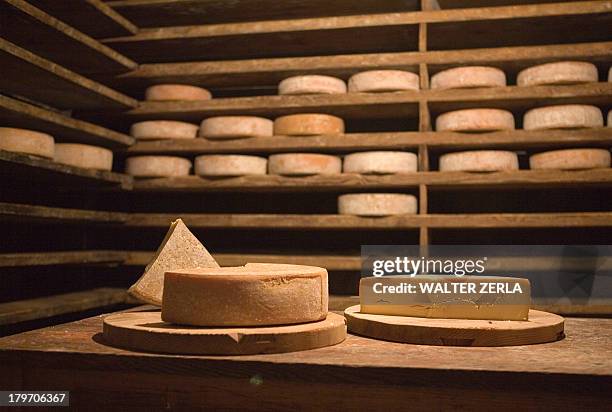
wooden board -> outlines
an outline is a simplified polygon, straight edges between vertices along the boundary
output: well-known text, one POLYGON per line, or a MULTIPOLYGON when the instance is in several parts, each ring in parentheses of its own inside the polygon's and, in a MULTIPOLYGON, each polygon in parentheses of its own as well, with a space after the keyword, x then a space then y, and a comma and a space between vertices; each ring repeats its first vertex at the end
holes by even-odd
POLYGON ((161 311, 144 311, 111 315, 104 318, 103 335, 105 342, 113 346, 148 352, 180 354, 235 355, 293 352, 330 346, 342 342, 346 337, 346 325, 342 316, 330 312, 324 321, 293 325, 269 327, 227 328, 205 328, 174 325, 161 321, 161 311))
POLYGON ((55 265, 80 265, 80 267, 88 265, 102 265, 115 266, 123 262, 128 256, 127 252, 104 250, 76 250, 78 251, 44 252, 14 253, 0 253, 0 268, 13 267, 28 267, 55 265))
POLYGON ((127 218, 127 214, 120 212, 114 212, 93 210, 62 208, 51 207, 36 205, 0 202, 0 221, 6 222, 10 222, 45 223, 61 222, 63 224, 117 224, 125 222, 127 218))
POLYGON ((508 321, 422 318, 398 316, 377 315, 360 313, 360 305, 348 307, 344 312, 349 330, 354 333, 372 338, 405 343, 447 346, 514 346, 553 342, 564 338, 564 319, 560 316, 545 312, 529 310, 529 321, 508 321))

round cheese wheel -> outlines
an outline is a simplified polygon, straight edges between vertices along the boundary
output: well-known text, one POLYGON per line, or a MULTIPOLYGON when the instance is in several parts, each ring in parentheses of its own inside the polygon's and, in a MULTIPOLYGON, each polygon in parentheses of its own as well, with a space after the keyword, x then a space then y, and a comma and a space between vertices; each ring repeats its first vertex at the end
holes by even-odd
POLYGON ((349 92, 388 92, 412 90, 419 90, 419 75, 411 72, 396 70, 372 70, 355 74, 349 78, 348 87, 349 92))
POLYGON ((390 151, 372 151, 370 152, 362 152, 350 154, 345 156, 343 162, 343 172, 348 173, 373 174, 382 174, 405 173, 416 172, 418 168, 417 163, 418 158, 416 154, 408 152, 390 151))
POLYGON ((552 85, 575 84, 577 83, 598 82, 598 71, 596 65, 586 62, 566 61, 562 62, 548 63, 535 66, 520 71, 517 77, 517 86, 552 85))
POLYGON ((338 196, 338 208, 339 214, 343 214, 363 216, 383 216, 405 214, 413 214, 417 213, 417 200, 415 196, 404 194, 374 193, 368 194, 346 194, 338 196))
POLYGON ((326 318, 328 310, 328 274, 324 268, 309 266, 277 264, 251 263, 240 267, 200 268, 166 271, 164 279, 164 288, 161 317, 163 321, 178 324, 201 326, 256 326, 294 324, 317 321, 326 318))
POLYGON ((604 125, 603 115, 600 109, 596 106, 584 105, 559 105, 555 106, 549 106, 532 109, 527 112, 524 116, 523 123, 523 129, 528 130, 555 129, 580 128, 601 127, 604 125))
POLYGON ((198 130, 198 126, 193 124, 179 121, 160 120, 158 121, 146 121, 135 123, 131 126, 130 134, 135 138, 141 140, 170 139, 188 139, 195 138, 198 130))
POLYGON ((224 139, 245 138, 261 136, 273 136, 273 123, 270 119, 253 116, 218 116, 205 119, 201 124, 199 136, 211 139, 224 139))
POLYGON ((302 76, 295 76, 287 78, 281 81, 278 86, 278 91, 279 95, 293 95, 316 94, 341 94, 346 93, 347 89, 345 82, 341 79, 329 76, 319 75, 306 75, 302 76))
POLYGON ((552 169, 573 170, 599 168, 608 168, 611 164, 611 156, 609 150, 603 149, 565 149, 543 152, 530 156, 529 161, 531 169, 552 169))
POLYGON ((243 155, 202 155, 195 158, 194 166, 196 175, 205 176, 232 176, 255 175, 265 175, 267 171, 267 159, 262 157, 243 155))
POLYGON ((436 122, 436 131, 443 131, 472 132, 482 132, 502 130, 514 130, 515 127, 513 114, 507 110, 497 109, 464 109, 445 113, 437 117, 436 122))
POLYGON ((464 67, 458 67, 442 71, 432 76, 431 81, 431 89, 446 89, 465 88, 488 87, 502 87, 506 86, 506 78, 505 73, 501 70, 493 67, 479 66, 468 66, 464 67))
POLYGON ((145 100, 150 101, 179 101, 183 100, 187 101, 210 100, 212 96, 210 92, 206 89, 194 86, 177 84, 161 84, 159 85, 155 85, 147 88, 145 92, 145 100))
POLYGON ((288 153, 286 154, 274 154, 269 157, 268 165, 269 173, 272 174, 294 176, 299 176, 321 174, 337 174, 341 173, 342 167, 342 161, 340 157, 336 156, 322 154, 302 153, 288 153))
POLYGON ((47 134, 30 130, 16 128, 0 127, 0 150, 4 150, 19 153, 43 157, 52 159, 54 156, 54 138, 47 134))
POLYGON ((57 143, 55 146, 54 161, 60 163, 83 168, 111 171, 113 162, 113 152, 108 149, 91 145, 67 143, 57 143))
POLYGON ((488 172, 510 170, 518 170, 519 166, 518 157, 516 153, 510 151, 492 150, 478 150, 474 151, 468 151, 445 154, 440 157, 439 162, 439 171, 456 171, 479 172, 488 172))
POLYGON ((191 161, 184 158, 172 156, 134 156, 126 159, 125 170, 127 174, 138 177, 170 177, 185 176, 189 175, 191 165, 191 161))
POLYGON ((336 134, 340 134, 344 133, 344 121, 340 118, 335 116, 324 114, 298 114, 279 117, 274 122, 274 135, 302 136, 321 135, 336 134))

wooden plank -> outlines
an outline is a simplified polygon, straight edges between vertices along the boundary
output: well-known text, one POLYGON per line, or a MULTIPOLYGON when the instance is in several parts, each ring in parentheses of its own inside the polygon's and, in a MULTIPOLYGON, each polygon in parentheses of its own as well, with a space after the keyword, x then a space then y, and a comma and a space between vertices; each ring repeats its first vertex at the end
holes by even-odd
POLYGON ((80 250, 76 251, 46 252, 16 253, 0 253, 0 267, 46 266, 55 265, 98 265, 102 264, 111 266, 115 266, 123 262, 127 256, 125 252, 102 250, 80 250))
POLYGON ((0 219, 4 221, 39 222, 85 223, 123 223, 127 218, 127 214, 119 212, 114 212, 78 209, 62 208, 34 205, 0 202, 0 219))

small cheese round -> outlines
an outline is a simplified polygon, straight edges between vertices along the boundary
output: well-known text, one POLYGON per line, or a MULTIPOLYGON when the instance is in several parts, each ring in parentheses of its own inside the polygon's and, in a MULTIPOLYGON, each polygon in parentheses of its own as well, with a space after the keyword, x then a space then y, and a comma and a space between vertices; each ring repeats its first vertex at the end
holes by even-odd
POLYGON ((108 149, 91 145, 67 143, 59 143, 55 145, 54 161, 72 166, 84 168, 111 171, 113 162, 113 152, 108 149))
POLYGON ((147 88, 145 92, 145 100, 150 101, 191 101, 210 100, 212 96, 210 92, 206 89, 194 86, 177 84, 161 84, 159 85, 155 85, 147 88))
POLYGON ((350 77, 348 84, 348 92, 388 92, 412 90, 419 90, 419 75, 411 72, 396 70, 372 70, 355 74, 350 77))
POLYGON ((369 152, 362 152, 345 155, 343 163, 343 172, 348 173, 373 174, 387 174, 416 172, 418 168, 417 163, 417 155, 409 152, 389 151, 373 151, 369 152))
POLYGON ((191 165, 191 161, 184 158, 172 156, 134 156, 126 159, 125 170, 127 174, 138 177, 170 177, 185 176, 189 175, 191 165))
POLYGON ((436 122, 436 131, 443 131, 472 132, 482 132, 502 130, 514 130, 515 127, 513 114, 509 111, 500 109, 464 109, 445 113, 437 117, 436 122))
POLYGON ((492 150, 477 150, 475 151, 468 151, 445 154, 440 157, 439 162, 439 171, 489 172, 511 170, 518 170, 519 166, 518 157, 516 153, 510 151, 492 150))
POLYGON ((555 129, 587 128, 596 127, 603 127, 604 123, 603 115, 601 111, 598 107, 589 105, 558 105, 556 106, 549 106, 532 109, 527 112, 524 116, 523 123, 523 129, 528 130, 555 129))
POLYGON ((611 156, 609 151, 605 149, 585 149, 567 149, 544 152, 530 156, 529 161, 531 169, 551 169, 572 170, 601 168, 608 168, 611 164, 611 156))
POLYGON ((267 171, 267 159, 262 157, 245 155, 202 155, 195 158, 194 166, 196 175, 203 176, 233 176, 256 175, 265 175, 267 171))
POLYGON ((417 200, 415 196, 404 194, 376 193, 364 194, 346 194, 338 196, 338 208, 339 214, 343 214, 363 216, 382 216, 406 214, 413 214, 417 213, 417 200))
POLYGON ((179 121, 160 120, 158 121, 146 121, 135 123, 131 126, 130 135, 139 140, 173 139, 191 139, 196 137, 198 129, 198 126, 193 124, 179 121))
POLYGON ((262 136, 273 136, 273 121, 269 119, 255 116, 218 116, 205 119, 201 124, 199 135, 209 139, 225 139, 246 138, 262 136))
POLYGON ((269 157, 268 165, 269 173, 272 174, 292 176, 300 176, 322 174, 337 174, 341 173, 342 167, 342 161, 340 157, 331 155, 307 153, 289 153, 285 154, 274 154, 269 157))
POLYGON ((335 116, 324 114, 297 114, 293 115, 288 115, 277 118, 274 122, 274 135, 301 136, 327 135, 344 133, 344 121, 340 118, 335 116))
POLYGON ((177 324, 201 326, 259 326, 293 324, 318 321, 326 318, 328 311, 328 274, 324 268, 309 266, 277 264, 251 263, 240 267, 200 268, 166 271, 164 279, 164 287, 161 316, 163 321, 177 324))
POLYGON ((302 76, 295 76, 287 78, 281 81, 278 86, 278 95, 294 95, 317 94, 342 94, 346 93, 347 89, 345 82, 341 79, 329 76, 319 75, 306 75, 302 76))
POLYGON ((502 87, 506 86, 506 77, 503 71, 494 67, 480 66, 466 66, 453 68, 442 71, 432 76, 431 81, 431 89, 447 89, 466 88, 489 87, 502 87))
POLYGON ((43 157, 52 159, 54 156, 54 138, 47 134, 35 131, 24 129, 4 127, 0 127, 0 150, 4 150, 19 153, 43 157))
POLYGON ((566 61, 562 62, 548 63, 535 66, 522 70, 517 77, 517 86, 552 85, 575 84, 579 83, 598 82, 598 71, 596 65, 586 62, 566 61))

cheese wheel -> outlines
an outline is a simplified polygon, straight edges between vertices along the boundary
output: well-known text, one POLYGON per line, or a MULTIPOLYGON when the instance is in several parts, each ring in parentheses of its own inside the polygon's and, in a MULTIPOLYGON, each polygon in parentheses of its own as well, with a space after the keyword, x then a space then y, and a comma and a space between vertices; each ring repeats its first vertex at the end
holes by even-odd
POLYGON ((265 175, 267 171, 267 159, 262 157, 243 155, 203 155, 195 158, 194 166, 196 175, 203 176, 232 176, 255 175, 265 175))
POLYGON ((513 114, 507 110, 497 109, 464 109, 445 113, 437 117, 436 122, 436 131, 443 131, 472 132, 482 132, 502 130, 514 130, 515 127, 513 114))
POLYGON ((338 196, 338 208, 339 214, 343 214, 363 216, 382 216, 406 214, 413 214, 417 213, 417 200, 415 196, 404 194, 374 193, 368 194, 346 194, 338 196))
POLYGON ((274 122, 274 135, 302 136, 338 134, 344 133, 344 121, 340 118, 335 116, 324 114, 298 114, 279 117, 274 122))
POLYGON ((548 63, 535 66, 520 71, 517 77, 517 86, 552 85, 575 84, 577 83, 598 82, 598 71, 595 65, 587 62, 567 61, 563 62, 548 63))
POLYGON ((468 66, 464 67, 458 67, 442 71, 432 76, 431 81, 431 89, 447 89, 466 88, 489 87, 502 87, 506 86, 506 78, 505 73, 501 70, 493 67, 479 66, 468 66))
POLYGON ((573 170, 599 168, 606 168, 610 167, 611 161, 611 156, 609 151, 605 149, 591 149, 586 148, 582 149, 568 149, 549 151, 536 154, 529 157, 530 169, 550 169, 573 170))
POLYGON ((272 174, 294 176, 299 176, 321 174, 340 174, 342 169, 342 161, 340 157, 336 156, 322 154, 302 153, 289 153, 285 154, 276 154, 269 157, 268 165, 269 173, 272 174))
POLYGON ((139 140, 172 139, 188 139, 195 138, 198 130, 198 126, 193 124, 179 121, 160 120, 158 121, 146 121, 135 123, 131 126, 130 134, 135 138, 139 140))
POLYGON ((138 177, 167 177, 188 176, 191 166, 191 161, 184 158, 172 156, 134 156, 126 159, 126 165, 125 170, 127 174, 138 177))
POLYGON ((245 138, 261 136, 273 136, 273 123, 270 119, 253 116, 218 116, 205 119, 201 124, 199 136, 211 139, 224 139, 245 138))
POLYGON ((178 324, 201 326, 257 326, 293 324, 317 321, 326 318, 328 310, 328 274, 324 268, 310 266, 250 263, 240 267, 202 268, 166 271, 165 275, 161 317, 163 321, 178 324))
POLYGON ((456 171, 479 172, 488 172, 510 170, 519 170, 518 156, 513 152, 509 151, 491 150, 477 150, 475 151, 468 151, 445 154, 440 157, 439 162, 439 171, 456 171))
POLYGON ((527 112, 524 116, 523 123, 523 129, 528 130, 555 129, 581 128, 603 127, 604 123, 602 111, 597 107, 588 105, 558 105, 556 106, 549 106, 532 109, 527 112))
POLYGON ((206 89, 194 86, 177 84, 161 84, 159 85, 155 85, 147 88, 145 92, 145 100, 150 101, 189 101, 210 100, 212 96, 210 92, 206 89))
POLYGON ((388 92, 412 90, 419 90, 419 75, 411 72, 396 70, 372 70, 355 74, 349 78, 348 87, 349 92, 388 92))
POLYGON ((278 91, 279 95, 293 95, 316 94, 342 94, 346 93, 347 89, 345 82, 341 79, 329 76, 319 75, 306 75, 302 76, 295 76, 287 78, 281 81, 278 86, 278 91))
POLYGON ((47 134, 30 130, 16 128, 0 127, 0 150, 4 150, 19 153, 43 157, 52 159, 54 156, 54 138, 47 134))
POLYGON ((108 149, 91 145, 67 143, 60 143, 55 144, 54 159, 56 162, 82 168, 111 171, 113 162, 113 152, 108 149))
POLYGON ((389 151, 373 151, 369 152, 363 152, 350 154, 345 156, 343 162, 343 172, 348 173, 373 174, 382 174, 405 173, 416 172, 418 168, 417 163, 417 155, 409 152, 389 151))

